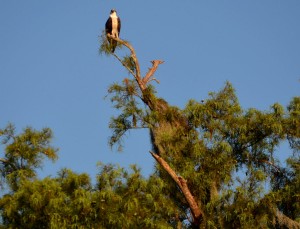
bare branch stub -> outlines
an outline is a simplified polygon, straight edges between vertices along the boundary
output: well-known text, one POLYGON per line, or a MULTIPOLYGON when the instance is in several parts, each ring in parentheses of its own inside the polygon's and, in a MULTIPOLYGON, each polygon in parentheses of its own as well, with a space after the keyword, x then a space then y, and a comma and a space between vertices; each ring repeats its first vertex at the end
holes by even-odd
POLYGON ((159 82, 154 78, 150 78, 153 76, 157 69, 160 64, 164 63, 164 61, 160 60, 153 60, 152 62, 151 60, 152 66, 153 67, 149 68, 149 70, 143 79, 144 80, 142 80, 145 85, 149 82, 149 81, 154 80, 157 82, 159 82))

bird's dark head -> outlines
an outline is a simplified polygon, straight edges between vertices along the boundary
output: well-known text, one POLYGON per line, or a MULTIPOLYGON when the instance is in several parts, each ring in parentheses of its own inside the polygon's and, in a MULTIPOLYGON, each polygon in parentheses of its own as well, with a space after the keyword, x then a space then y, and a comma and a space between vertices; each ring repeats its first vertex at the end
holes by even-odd
POLYGON ((115 9, 111 9, 110 14, 116 13, 116 10, 115 9))

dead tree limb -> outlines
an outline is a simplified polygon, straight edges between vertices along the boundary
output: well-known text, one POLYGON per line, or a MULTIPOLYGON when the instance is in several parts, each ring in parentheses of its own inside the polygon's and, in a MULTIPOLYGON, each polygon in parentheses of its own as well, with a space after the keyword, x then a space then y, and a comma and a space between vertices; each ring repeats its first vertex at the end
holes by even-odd
POLYGON ((177 175, 175 172, 164 159, 157 154, 154 153, 150 151, 150 153, 155 160, 163 167, 165 171, 169 174, 179 187, 188 203, 191 210, 191 212, 193 216, 193 224, 198 225, 199 225, 203 217, 203 213, 199 206, 194 197, 191 193, 188 187, 187 182, 183 177, 177 175))
POLYGON ((127 47, 130 51, 131 52, 131 56, 135 65, 135 73, 130 69, 126 66, 124 64, 122 61, 116 54, 112 53, 122 64, 122 65, 126 67, 133 76, 138 84, 142 92, 146 89, 146 86, 149 81, 154 80, 157 82, 160 82, 156 79, 154 78, 150 78, 153 76, 157 69, 159 64, 161 64, 165 62, 161 60, 155 60, 151 61, 152 65, 151 69, 150 67, 147 73, 144 78, 141 75, 140 66, 137 58, 136 53, 134 49, 129 43, 118 38, 116 38, 108 34, 107 36, 112 39, 127 47))
POLYGON ((276 217, 278 224, 282 227, 284 226, 290 229, 300 229, 300 223, 291 219, 282 213, 278 210, 276 212, 276 217))
POLYGON ((164 61, 160 60, 155 60, 151 61, 152 65, 151 69, 150 67, 147 73, 143 79, 144 80, 142 80, 145 85, 150 81, 153 80, 157 80, 154 78, 150 78, 153 76, 157 69, 160 64, 164 63, 164 61))
POLYGON ((140 67, 134 48, 127 42, 120 39, 112 36, 109 34, 106 36, 116 41, 125 46, 130 50, 131 54, 131 56, 135 64, 135 74, 133 74, 133 75, 137 82, 139 86, 142 91, 145 90, 145 86, 142 81, 140 67))

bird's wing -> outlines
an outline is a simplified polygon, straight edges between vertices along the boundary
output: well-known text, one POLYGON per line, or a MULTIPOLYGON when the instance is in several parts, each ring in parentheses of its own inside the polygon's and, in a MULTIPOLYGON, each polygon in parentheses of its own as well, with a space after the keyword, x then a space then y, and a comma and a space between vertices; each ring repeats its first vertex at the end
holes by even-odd
POLYGON ((106 34, 111 33, 112 29, 112 20, 110 16, 106 22, 105 26, 106 34))
POLYGON ((121 26, 121 21, 119 17, 118 18, 118 36, 120 34, 121 26))

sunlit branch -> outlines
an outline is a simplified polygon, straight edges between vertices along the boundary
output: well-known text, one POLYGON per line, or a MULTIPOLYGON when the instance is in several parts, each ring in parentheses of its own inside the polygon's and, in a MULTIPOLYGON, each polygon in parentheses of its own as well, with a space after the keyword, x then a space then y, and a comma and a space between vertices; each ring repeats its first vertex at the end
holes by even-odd
POLYGON ((197 225, 199 225, 201 221, 203 216, 203 212, 201 210, 194 197, 191 193, 188 187, 187 182, 183 177, 177 175, 175 172, 164 159, 157 154, 154 153, 150 151, 150 153, 154 158, 164 169, 172 178, 177 184, 181 190, 190 207, 193 217, 193 223, 197 225))
POLYGON ((8 160, 4 159, 5 158, 0 158, 0 162, 4 163, 4 164, 8 163, 8 160))
POLYGON ((152 66, 153 67, 148 69, 150 70, 148 72, 143 79, 143 82, 145 85, 152 80, 155 80, 158 84, 159 82, 158 80, 154 78, 150 79, 153 76, 157 69, 160 64, 164 63, 164 61, 158 60, 153 60, 152 62, 151 60, 152 66))
POLYGON ((151 61, 152 65, 151 69, 150 67, 146 75, 142 79, 140 68, 140 66, 134 49, 129 43, 118 38, 116 38, 108 34, 107 36, 110 38, 115 40, 121 44, 125 46, 130 50, 131 54, 131 56, 135 65, 135 73, 129 68, 123 62, 116 54, 112 53, 111 54, 119 60, 133 76, 137 82, 142 92, 143 91, 146 89, 147 82, 148 83, 153 80, 159 83, 159 81, 155 78, 150 78, 153 76, 157 69, 160 64, 164 63, 164 61, 160 60, 155 60, 151 61))
POLYGON ((112 39, 113 39, 118 42, 125 46, 129 49, 131 53, 131 57, 132 57, 135 64, 136 74, 133 74, 138 84, 141 89, 142 90, 146 89, 145 88, 142 82, 140 70, 140 66, 137 58, 136 55, 134 48, 127 42, 120 39, 112 36, 108 34, 107 36, 112 39))
POLYGON ((296 229, 300 229, 300 223, 296 221, 291 219, 287 216, 282 213, 278 210, 277 209, 276 216, 277 220, 279 224, 281 227, 285 226, 287 228, 296 229))

